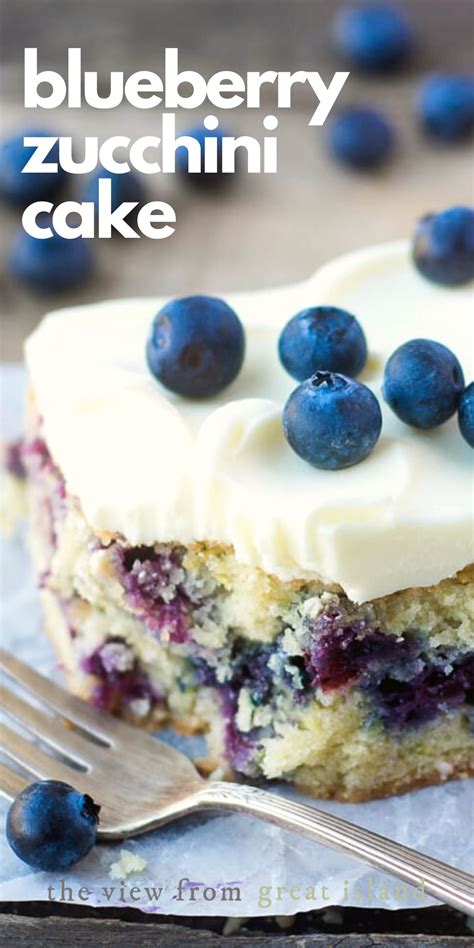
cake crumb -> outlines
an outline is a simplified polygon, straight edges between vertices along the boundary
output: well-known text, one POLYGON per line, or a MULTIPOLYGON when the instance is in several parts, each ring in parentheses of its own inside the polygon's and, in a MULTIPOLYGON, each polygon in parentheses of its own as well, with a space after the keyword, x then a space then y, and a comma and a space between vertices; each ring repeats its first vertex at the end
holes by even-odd
POLYGON ((234 934, 238 932, 240 928, 244 926, 249 919, 245 917, 228 917, 223 927, 222 934, 224 936, 229 936, 234 934))
POLYGON ((147 865, 147 860, 133 852, 123 849, 120 852, 120 859, 111 865, 109 875, 113 880, 121 880, 130 874, 143 871, 147 865))
POLYGON ((435 763, 436 768, 441 778, 444 780, 448 779, 452 775, 453 769, 453 765, 446 761, 441 760, 435 763))
POLYGON ((236 718, 236 722, 238 729, 244 733, 250 732, 252 725, 254 707, 252 703, 250 690, 247 688, 242 688, 238 700, 238 708, 236 718))

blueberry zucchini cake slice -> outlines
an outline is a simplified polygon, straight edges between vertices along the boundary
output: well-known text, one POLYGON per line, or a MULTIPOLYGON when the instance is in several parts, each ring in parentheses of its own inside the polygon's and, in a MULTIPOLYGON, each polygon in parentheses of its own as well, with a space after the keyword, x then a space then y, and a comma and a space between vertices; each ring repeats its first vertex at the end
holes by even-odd
MULTIPOLYGON (((312 795, 356 801, 470 774, 474 769, 474 606, 472 453, 450 408, 443 414, 424 387, 423 376, 397 394, 400 375, 392 374, 384 401, 381 382, 389 356, 411 339, 435 341, 472 378, 472 297, 469 285, 450 287, 426 278, 411 261, 408 243, 402 242, 352 254, 325 267, 306 283, 283 289, 231 296, 226 303, 199 297, 164 305, 158 300, 117 301, 53 313, 44 319, 25 346, 30 380, 27 438, 22 449, 31 518, 31 545, 44 603, 45 624, 73 690, 97 705, 149 728, 170 720, 177 729, 208 732, 209 767, 254 779, 289 780, 312 795), (423 411, 436 415, 435 426, 402 421, 403 400, 419 396, 425 394, 423 411), (297 385, 285 365, 305 388, 282 425, 283 406, 297 385), (350 313, 358 317, 347 353, 339 349, 350 313), (311 423, 336 427, 336 437, 311 439, 311 423), (301 316, 293 338, 281 332, 296 312, 301 316), (359 401, 363 388, 372 416, 359 401), (316 367, 312 390, 304 381, 316 367)), ((459 400, 462 378, 442 353, 435 380, 439 389, 447 372, 459 400)), ((417 348, 414 361, 429 358, 417 348)))

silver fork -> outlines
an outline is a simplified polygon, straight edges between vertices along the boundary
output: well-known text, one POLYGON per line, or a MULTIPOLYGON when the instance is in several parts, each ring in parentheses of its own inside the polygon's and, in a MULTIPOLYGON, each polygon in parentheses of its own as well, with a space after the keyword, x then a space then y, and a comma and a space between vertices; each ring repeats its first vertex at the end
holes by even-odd
POLYGON ((101 805, 99 838, 103 840, 129 837, 159 826, 184 815, 206 810, 242 812, 304 835, 320 843, 345 853, 414 885, 423 883, 425 892, 439 900, 468 913, 474 911, 474 876, 314 807, 283 798, 254 787, 231 783, 204 781, 187 757, 156 738, 90 706, 31 669, 12 655, 0 649, 0 666, 10 679, 32 696, 36 704, 8 688, 2 689, 2 704, 7 714, 62 757, 57 758, 2 723, 0 730, 2 750, 7 758, 21 767, 28 778, 0 762, 0 791, 11 799, 35 778, 62 780, 89 794, 101 805))

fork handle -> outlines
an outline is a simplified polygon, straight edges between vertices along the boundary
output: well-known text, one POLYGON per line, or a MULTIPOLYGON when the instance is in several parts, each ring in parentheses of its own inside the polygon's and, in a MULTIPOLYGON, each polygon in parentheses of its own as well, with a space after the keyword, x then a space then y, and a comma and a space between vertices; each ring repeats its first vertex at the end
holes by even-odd
POLYGON ((410 884, 417 886, 422 885, 425 892, 442 902, 469 914, 474 912, 474 877, 465 871, 453 867, 327 812, 253 787, 223 782, 210 782, 199 792, 198 808, 243 812, 286 829, 297 832, 331 848, 341 851, 378 869, 382 869, 410 884))

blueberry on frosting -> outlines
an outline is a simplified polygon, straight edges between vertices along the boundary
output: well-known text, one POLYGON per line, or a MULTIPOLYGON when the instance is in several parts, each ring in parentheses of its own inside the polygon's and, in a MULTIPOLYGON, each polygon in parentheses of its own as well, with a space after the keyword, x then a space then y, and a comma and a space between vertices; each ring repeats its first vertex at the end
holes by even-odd
POLYGON ((416 109, 420 123, 425 131, 433 138, 443 142, 452 142, 464 139, 474 130, 474 76, 451 74, 434 74, 425 78, 418 91, 416 103, 416 109))
POLYGON ((415 233, 412 250, 413 260, 419 272, 432 281, 447 285, 462 285, 474 279, 474 209, 463 206, 455 206, 439 213, 426 215, 420 220, 415 233))
POLYGON ((462 394, 459 402, 458 417, 459 428, 463 437, 470 446, 474 448, 474 382, 471 382, 462 394))
POLYGON ((446 421, 456 412, 464 385, 463 371, 457 358, 447 347, 435 341, 424 339, 415 339, 401 345, 390 357, 385 366, 383 388, 383 396, 398 418, 407 424, 417 428, 430 429, 438 426, 446 421))
POLYGON ((355 67, 370 71, 383 71, 396 68, 405 60, 411 50, 413 40, 411 28, 402 11, 394 4, 372 2, 343 9, 336 19, 334 27, 335 40, 341 54, 355 67))
POLYGON ((364 333, 355 316, 340 308, 331 306, 318 306, 303 310, 294 316, 287 324, 280 335, 279 344, 279 353, 280 359, 286 370, 296 379, 300 381, 308 378, 320 370, 336 372, 353 377, 360 373, 367 361, 367 346, 364 333))
POLYGON ((301 384, 290 396, 284 408, 283 422, 285 435, 290 445, 299 456, 317 468, 336 470, 348 467, 362 461, 371 452, 379 438, 382 424, 381 410, 376 397, 365 385, 343 375, 330 372, 321 371, 301 384))
POLYGON ((23 861, 37 870, 56 872, 67 870, 85 856, 95 843, 100 809, 87 794, 81 794, 68 784, 54 780, 46 780, 28 785, 16 798, 10 808, 7 816, 6 831, 8 841, 15 854, 23 861))
POLYGON ((343 164, 359 170, 369 170, 382 166, 391 156, 394 145, 394 133, 392 127, 381 113, 371 108, 359 106, 353 106, 345 109, 334 117, 329 127, 329 148, 335 158, 343 164))
POLYGON ((191 296, 168 302, 155 317, 146 350, 147 361, 152 374, 167 388, 188 398, 201 398, 212 397, 232 383, 239 373, 244 359, 245 345, 244 329, 237 315, 223 300, 208 296, 191 296))

